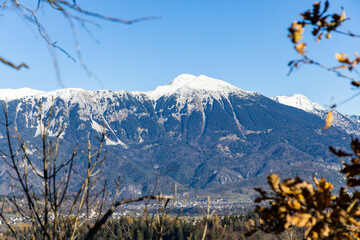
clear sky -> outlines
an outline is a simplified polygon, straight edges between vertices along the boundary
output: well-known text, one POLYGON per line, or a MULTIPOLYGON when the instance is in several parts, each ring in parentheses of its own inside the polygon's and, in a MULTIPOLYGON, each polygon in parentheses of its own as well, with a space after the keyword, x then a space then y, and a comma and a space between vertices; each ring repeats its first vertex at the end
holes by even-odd
MULTIPOLYGON (((91 90, 100 89, 139 91, 149 91, 160 85, 166 84, 181 73, 204 75, 224 80, 244 90, 256 91, 268 97, 298 93, 303 94, 315 102, 325 105, 340 102, 356 92, 348 82, 314 66, 306 66, 287 77, 287 62, 298 57, 287 37, 287 29, 292 21, 300 19, 299 13, 310 8, 313 2, 308 0, 260 0, 254 1, 230 0, 83 0, 77 3, 84 8, 105 14, 129 19, 147 16, 159 16, 163 19, 138 23, 131 26, 93 19, 102 27, 88 26, 97 40, 95 41, 78 25, 82 54, 87 65, 99 79, 101 83, 89 78, 78 63, 71 60, 59 51, 56 51, 60 65, 62 80, 65 87, 80 88, 91 90)), ((29 70, 16 71, 0 64, 0 88, 16 88, 27 87, 47 91, 61 88, 56 79, 54 68, 46 44, 37 33, 36 29, 11 10, 0 11, 0 55, 17 63, 24 62, 31 66, 29 70)), ((333 35, 333 39, 316 44, 313 39, 308 38, 310 55, 332 67, 336 64, 334 56, 335 52, 346 52, 351 54, 359 48, 360 39, 348 39, 343 36, 333 35)), ((76 55, 72 32, 67 21, 47 9, 42 9, 40 17, 54 40, 72 55, 76 55)), ((341 5, 345 7, 347 15, 352 18, 345 26, 360 34, 360 0, 332 0, 331 9, 339 12, 341 5)), ((344 113, 360 114, 360 97, 342 106, 338 110, 344 113)))

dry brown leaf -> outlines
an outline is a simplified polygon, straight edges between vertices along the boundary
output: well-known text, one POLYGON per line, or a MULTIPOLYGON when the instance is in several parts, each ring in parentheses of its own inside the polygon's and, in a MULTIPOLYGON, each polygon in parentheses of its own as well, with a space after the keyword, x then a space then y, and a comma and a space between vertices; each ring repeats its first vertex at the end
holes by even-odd
POLYGON ((351 63, 347 54, 343 53, 337 53, 336 52, 335 57, 339 62, 349 64, 351 63))
POLYGON ((343 8, 340 19, 342 21, 346 20, 346 16, 345 11, 343 8))
POLYGON ((300 202, 295 199, 290 200, 290 198, 287 202, 288 205, 291 209, 298 210, 302 207, 301 206, 300 202))
POLYGON ((327 117, 325 121, 325 123, 324 130, 328 129, 332 124, 333 119, 333 115, 332 111, 329 111, 327 115, 327 117))
POLYGON ((278 191, 279 188, 280 178, 277 174, 271 174, 268 176, 268 180, 269 184, 274 191, 278 191))
POLYGON ((253 219, 249 219, 248 222, 251 227, 255 227, 255 221, 253 219))
POLYGON ((348 67, 346 65, 343 65, 336 67, 336 69, 346 69, 348 67))
POLYGON ((309 221, 311 219, 312 215, 307 213, 300 213, 292 217, 291 218, 291 223, 292 225, 300 227, 304 227, 309 221))
POLYGON ((294 21, 289 29, 290 34, 288 35, 292 40, 293 43, 298 43, 303 37, 302 35, 304 31, 302 24, 301 24, 296 21, 294 21))
POLYGON ((355 81, 355 80, 351 82, 352 85, 356 87, 360 87, 360 82, 359 81, 355 81))
POLYGON ((300 54, 302 54, 302 55, 307 53, 307 51, 305 51, 305 49, 307 45, 304 43, 302 42, 298 44, 295 46, 296 51, 300 54))
POLYGON ((322 177, 320 181, 321 182, 318 182, 316 183, 319 191, 322 192, 329 189, 331 191, 333 189, 333 185, 325 180, 326 179, 322 177))
POLYGON ((282 192, 286 194, 290 194, 292 192, 290 188, 283 183, 282 183, 279 185, 282 192))
POLYGON ((287 210, 285 206, 280 206, 278 210, 280 213, 284 213, 288 211, 287 210))
POLYGON ((323 238, 328 237, 330 233, 330 229, 328 225, 329 224, 324 224, 324 225, 320 230, 320 234, 321 238, 323 238))
POLYGON ((322 38, 323 34, 324 33, 320 33, 316 39, 316 40, 318 44, 322 38))

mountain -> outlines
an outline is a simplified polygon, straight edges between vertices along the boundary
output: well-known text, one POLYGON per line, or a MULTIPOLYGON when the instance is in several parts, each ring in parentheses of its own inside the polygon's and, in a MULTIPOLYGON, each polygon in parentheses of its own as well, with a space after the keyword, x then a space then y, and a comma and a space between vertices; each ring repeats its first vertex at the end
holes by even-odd
POLYGON ((327 110, 322 106, 320 104, 314 103, 309 99, 306 97, 300 94, 295 94, 289 97, 287 96, 276 96, 273 100, 282 104, 290 106, 304 110, 304 111, 316 114, 322 117, 327 110))
MULTIPOLYGON (((277 172, 282 176, 300 176, 309 180, 312 176, 324 176, 329 180, 339 184, 344 180, 338 173, 342 163, 327 150, 329 145, 347 149, 350 142, 349 133, 359 135, 357 116, 348 116, 336 113, 337 124, 325 131, 323 130, 325 109, 300 95, 295 95, 289 98, 279 97, 273 100, 255 92, 244 91, 228 83, 202 75, 198 76, 182 74, 167 85, 158 87, 154 91, 144 92, 110 91, 87 91, 80 89, 63 89, 51 92, 45 92, 28 89, 12 90, 0 90, 0 102, 7 97, 9 106, 9 117, 24 139, 28 141, 30 155, 37 163, 36 150, 39 145, 41 125, 39 121, 39 112, 43 113, 43 121, 48 121, 51 112, 49 137, 54 136, 59 128, 63 128, 61 135, 61 154, 64 156, 71 153, 74 146, 79 143, 79 152, 86 149, 85 143, 90 139, 95 150, 101 132, 105 129, 107 133, 104 149, 108 151, 103 177, 109 179, 110 187, 115 177, 120 176, 123 183, 121 193, 125 195, 139 195, 151 191, 158 173, 163 173, 163 183, 171 184, 175 183, 186 192, 224 193, 229 194, 241 193, 247 188, 264 184, 269 173, 277 172), (39 106, 41 100, 41 111, 39 106)), ((0 164, 0 189, 5 193, 9 191, 5 164, 0 164)), ((81 171, 87 162, 83 155, 79 154, 76 160, 76 170, 81 171)), ((0 149, 7 149, 4 127, 0 129, 0 149)), ((74 177, 72 186, 76 187, 77 181, 74 177)), ((1 114, 0 121, 5 121, 1 114)))
MULTIPOLYGON (((285 96, 278 96, 273 99, 275 101, 285 105, 291 106, 296 108, 301 109, 307 112, 316 114, 323 119, 326 119, 327 113, 329 111, 319 104, 311 102, 308 98, 300 94, 295 94, 289 97, 285 96)), ((360 135, 360 120, 359 116, 353 115, 345 115, 340 113, 336 111, 333 111, 334 120, 332 125, 343 130, 349 134, 360 135)))

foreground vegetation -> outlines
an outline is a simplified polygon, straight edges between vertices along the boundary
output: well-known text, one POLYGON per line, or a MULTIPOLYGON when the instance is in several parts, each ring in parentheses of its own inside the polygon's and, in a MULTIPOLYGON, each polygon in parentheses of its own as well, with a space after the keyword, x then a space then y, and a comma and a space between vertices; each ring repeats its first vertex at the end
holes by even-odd
MULTIPOLYGON (((179 218, 168 216, 165 219, 163 227, 169 230, 159 237, 159 226, 155 216, 149 217, 123 217, 116 219, 112 219, 107 222, 95 236, 95 239, 107 239, 111 240, 124 239, 135 239, 139 240, 146 239, 151 239, 155 240, 160 239, 169 240, 173 239, 180 240, 215 239, 235 240, 240 239, 245 239, 245 233, 249 231, 252 227, 259 224, 259 219, 253 212, 245 215, 234 215, 221 217, 217 216, 213 216, 205 220, 205 218, 179 218), (207 230, 204 236, 205 227, 207 230)), ((299 230, 292 230, 282 233, 281 235, 267 234, 260 232, 247 239, 303 239, 303 233, 299 230)), ((17 226, 16 230, 20 239, 43 239, 41 235, 37 235, 37 237, 33 238, 29 230, 31 226, 26 224, 22 224, 17 226)), ((12 234, 9 232, 1 235, 1 239, 12 239, 12 234)), ((77 239, 84 239, 85 233, 87 227, 83 227, 82 233, 77 239)))
MULTIPOLYGON (((28 153, 28 142, 21 138, 20 133, 10 130, 11 123, 6 115, 6 122, 8 145, 7 151, 1 153, 3 160, 10 167, 9 177, 15 181, 11 184, 12 195, 7 199, 21 216, 29 220, 29 223, 10 225, 2 209, 0 216, 10 229, 0 237, 6 239, 154 239, 244 239, 248 232, 252 233, 251 239, 302 239, 304 236, 309 239, 327 238, 336 239, 360 239, 360 193, 357 189, 360 185, 360 141, 354 138, 351 144, 352 154, 333 148, 329 149, 339 157, 351 157, 351 163, 344 163, 343 173, 347 181, 347 188, 341 188, 338 196, 332 193, 333 185, 324 179, 314 179, 316 186, 299 178, 282 180, 275 173, 268 177, 270 191, 258 189, 260 196, 256 201, 266 203, 255 210, 261 218, 251 214, 242 216, 229 216, 223 217, 213 216, 208 212, 204 218, 183 218, 167 214, 166 205, 177 197, 159 195, 121 201, 116 199, 117 193, 110 207, 105 209, 105 200, 109 194, 106 183, 100 181, 101 167, 107 156, 101 152, 105 136, 104 132, 97 151, 88 143, 88 151, 84 153, 88 159, 87 172, 78 176, 82 180, 80 188, 73 199, 67 194, 71 178, 75 173, 72 161, 77 154, 77 147, 67 161, 58 159, 58 145, 62 130, 60 126, 53 141, 49 141, 50 115, 48 121, 43 121, 40 114, 39 121, 44 124, 40 129, 42 147, 38 153, 39 158, 32 159, 28 153), (148 199, 157 199, 163 201, 163 214, 138 218, 132 217, 110 218, 116 207, 129 202, 143 201, 148 199), (96 220, 88 221, 89 209, 96 209, 98 213, 96 220), (15 197, 19 190, 25 197, 25 205, 15 197), (39 170, 35 164, 38 159, 42 161, 39 170), (70 208, 64 204, 72 200, 70 208), (80 218, 85 211, 87 218, 80 218), (304 234, 299 228, 307 229, 304 234), (254 232, 261 228, 264 232, 254 232), (40 190, 35 186, 42 186, 40 190)), ((292 23, 289 36, 301 58, 290 62, 290 71, 304 64, 314 64, 333 72, 339 76, 349 80, 352 86, 360 87, 359 79, 342 74, 342 70, 353 72, 360 62, 359 54, 355 53, 355 58, 351 59, 344 52, 335 55, 339 65, 331 68, 321 64, 307 56, 306 43, 302 41, 305 26, 313 28, 311 33, 319 43, 323 37, 331 38, 331 33, 339 33, 353 37, 360 37, 350 32, 338 30, 347 19, 343 10, 340 14, 328 14, 329 1, 325 1, 323 9, 319 3, 315 3, 312 9, 301 14, 303 20, 292 23)), ((67 9, 89 16, 95 15, 78 8, 76 1, 38 1, 49 3, 53 9, 65 15, 66 19, 73 19, 72 15, 67 15, 67 9)), ((36 18, 37 9, 33 11, 15 1, 9 1, 17 8, 28 12, 24 16, 30 19, 38 28, 48 45, 59 48, 44 33, 43 28, 36 18)), ((15 65, 1 57, 1 62, 15 69, 26 68, 26 64, 15 65)), ((324 129, 331 127, 332 113, 330 110, 324 129)), ((78 57, 87 73, 92 76, 83 62, 79 51, 78 57)), ((97 17, 108 19, 104 16, 96 15, 97 17)), ((6 105, 3 112, 8 113, 6 105)))
MULTIPOLYGON (((340 172, 346 181, 346 186, 341 187, 338 194, 333 193, 333 185, 324 178, 318 179, 314 177, 314 184, 303 180, 298 177, 281 180, 277 174, 268 175, 269 190, 260 188, 256 189, 260 195, 254 202, 263 203, 254 210, 261 216, 260 225, 253 228, 249 235, 260 229, 264 232, 280 234, 295 227, 305 229, 305 239, 338 239, 345 240, 360 239, 360 152, 360 142, 358 138, 352 138, 351 145, 351 152, 329 146, 329 150, 338 157, 342 159, 343 168, 340 172)), ((360 88, 359 73, 357 69, 360 62, 360 55, 356 52, 352 61, 346 53, 335 53, 338 66, 328 67, 309 57, 306 50, 307 44, 303 41, 305 29, 310 29, 312 35, 319 44, 324 35, 329 40, 334 32, 349 37, 360 37, 342 26, 345 21, 350 19, 346 17, 344 8, 340 13, 328 13, 330 2, 325 0, 324 4, 315 1, 312 8, 302 13, 300 21, 294 21, 289 29, 289 37, 294 45, 295 50, 301 55, 300 59, 289 62, 290 71, 305 64, 312 64, 318 66, 334 73, 339 77, 347 79, 353 87, 360 88)), ((330 128, 333 120, 332 109, 356 97, 358 93, 338 104, 333 104, 326 119, 324 130, 330 128)))

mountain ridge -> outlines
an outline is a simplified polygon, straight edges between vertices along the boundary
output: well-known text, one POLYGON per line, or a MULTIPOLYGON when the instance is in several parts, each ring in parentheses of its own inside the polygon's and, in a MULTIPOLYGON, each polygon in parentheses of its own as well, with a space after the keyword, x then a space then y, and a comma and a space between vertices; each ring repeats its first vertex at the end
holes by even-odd
POLYGON ((276 96, 273 100, 282 104, 298 108, 303 110, 309 112, 317 114, 322 111, 326 111, 326 109, 321 105, 317 103, 312 102, 310 99, 301 94, 294 94, 291 96, 276 96))
MULTIPOLYGON (((243 189, 265 183, 267 174, 274 172, 287 177, 298 175, 306 179, 318 174, 336 182, 344 181, 337 173, 342 164, 328 150, 329 145, 347 149, 349 141, 348 128, 356 133, 357 126, 355 120, 346 122, 350 125, 335 126, 323 131, 324 119, 319 115, 279 103, 256 92, 247 92, 225 82, 204 76, 182 75, 171 83, 149 92, 105 91, 88 91, 80 89, 66 89, 9 100, 9 116, 23 137, 31 143, 29 149, 37 148, 40 126, 38 121, 40 112, 39 100, 42 105, 41 110, 45 120, 51 110, 52 118, 50 125, 50 138, 63 126, 61 138, 64 154, 70 152, 77 143, 96 142, 102 131, 106 131, 105 149, 109 152, 104 177, 110 179, 120 175, 125 185, 120 191, 124 194, 142 194, 149 190, 149 181, 156 177, 155 172, 167 172, 164 176, 169 183, 176 183, 185 191, 230 192, 239 193, 243 189)), ((4 176, 5 168, 0 163, 0 189, 6 192, 8 184, 4 176)), ((80 171, 86 162, 80 155, 76 167, 80 171)), ((0 138, 0 148, 6 148, 6 138, 0 138)), ((0 135, 5 136, 4 128, 0 128, 0 135)), ((4 120, 0 114, 0 121, 4 120)), ((33 153, 31 157, 37 158, 33 153)))
MULTIPOLYGON (((313 102, 309 99, 303 95, 299 94, 295 94, 289 97, 285 96, 276 96, 273 100, 282 104, 300 109, 305 111, 311 113, 318 115, 321 119, 326 119, 328 110, 319 104, 313 102)), ((356 115, 341 114, 335 110, 332 110, 333 114, 333 120, 332 125, 340 128, 350 134, 356 135, 360 135, 360 117, 356 115)))
POLYGON ((61 95, 65 96, 69 96, 71 92, 76 93, 87 93, 91 95, 94 94, 104 92, 116 94, 121 94, 144 95, 152 100, 156 100, 161 97, 169 96, 177 92, 186 92, 186 90, 197 90, 205 92, 219 92, 226 94, 233 92, 248 94, 252 94, 256 92, 246 91, 228 83, 218 79, 212 78, 202 75, 197 76, 189 74, 181 74, 168 84, 156 87, 154 90, 148 91, 133 91, 119 90, 115 91, 107 90, 85 90, 81 88, 67 88, 50 91, 42 91, 29 88, 9 89, 0 89, 0 100, 5 100, 6 96, 10 101, 24 98, 50 96, 57 96, 61 95))
MULTIPOLYGON (((11 101, 23 98, 40 97, 56 97, 61 96, 66 99, 67 99, 76 94, 85 96, 89 96, 89 100, 99 94, 103 97, 106 94, 126 95, 126 93, 135 97, 141 96, 145 96, 155 101, 162 97, 168 97, 174 94, 183 94, 190 90, 191 95, 191 90, 214 93, 219 92, 223 94, 224 96, 230 93, 240 93, 244 95, 255 94, 259 93, 252 91, 246 91, 221 80, 202 75, 197 76, 189 74, 182 74, 170 81, 168 84, 159 86, 152 90, 148 91, 134 91, 118 90, 114 91, 110 90, 85 90, 81 88, 67 88, 50 91, 45 91, 28 88, 10 89, 0 89, 0 100, 4 100, 11 101)), ((277 96, 271 99, 279 103, 297 108, 314 114, 322 115, 326 108, 319 104, 311 101, 312 100, 301 94, 297 93, 290 96, 277 96)), ((355 115, 342 114, 348 116, 357 116, 355 115)), ((221 99, 218 95, 216 99, 221 99)))

